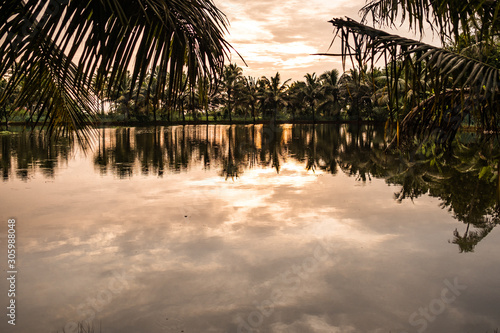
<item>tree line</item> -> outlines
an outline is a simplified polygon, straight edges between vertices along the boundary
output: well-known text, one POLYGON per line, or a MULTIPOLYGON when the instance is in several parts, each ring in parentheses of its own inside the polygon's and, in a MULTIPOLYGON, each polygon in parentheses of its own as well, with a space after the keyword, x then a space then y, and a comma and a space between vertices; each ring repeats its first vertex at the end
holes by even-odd
MULTIPOLYGON (((270 77, 263 76, 259 78, 243 75, 243 69, 235 64, 224 65, 220 79, 215 82, 206 76, 200 77, 195 80, 189 80, 186 73, 182 74, 182 89, 175 97, 175 102, 167 98, 168 85, 158 94, 158 82, 168 80, 169 73, 162 73, 159 68, 148 72, 140 85, 133 80, 132 74, 128 71, 124 72, 117 86, 109 89, 106 85, 99 95, 101 121, 137 121, 141 122, 172 121, 237 121, 256 122, 264 120, 285 121, 305 120, 313 122, 317 121, 354 120, 381 121, 394 120, 395 116, 391 111, 389 91, 384 87, 389 79, 387 70, 378 68, 371 70, 367 68, 349 70, 340 75, 338 70, 333 69, 320 74, 307 73, 301 81, 282 80, 279 72, 270 77)), ((20 110, 14 102, 23 89, 23 81, 10 95, 10 101, 2 105, 0 111, 3 122, 32 120, 36 114, 29 112, 30 105, 25 105, 20 110)), ((406 100, 415 97, 409 92, 399 97, 401 105, 406 104, 406 100)), ((7 86, 9 73, 0 82, 0 91, 7 86)), ((103 80, 105 85, 109 80, 103 80)))
POLYGON ((360 12, 364 18, 360 23, 348 18, 335 18, 330 21, 336 30, 336 37, 341 39, 341 56, 345 73, 306 74, 303 81, 282 81, 279 73, 272 77, 254 78, 245 77, 238 66, 225 63, 232 49, 225 39, 227 20, 210 0, 194 0, 185 5, 181 2, 135 0, 118 2, 110 0, 69 1, 51 0, 49 6, 39 1, 22 2, 11 0, 1 2, 0 34, 4 37, 0 43, 0 110, 4 120, 23 109, 30 121, 45 125, 49 131, 78 129, 79 140, 86 143, 104 101, 110 101, 114 113, 126 120, 168 120, 228 119, 304 119, 314 121, 322 119, 393 120, 408 139, 416 135, 433 137, 439 142, 451 143, 462 124, 473 123, 484 131, 496 131, 499 125, 500 91, 499 45, 500 27, 500 1, 473 0, 459 5, 449 0, 423 1, 369 0, 360 12), (433 32, 445 46, 436 47, 417 40, 401 37, 376 28, 396 25, 400 18, 407 22, 416 34, 421 36, 429 23, 433 32), (372 18, 375 26, 367 25, 367 18, 372 18), (349 59, 353 69, 345 71, 349 59))

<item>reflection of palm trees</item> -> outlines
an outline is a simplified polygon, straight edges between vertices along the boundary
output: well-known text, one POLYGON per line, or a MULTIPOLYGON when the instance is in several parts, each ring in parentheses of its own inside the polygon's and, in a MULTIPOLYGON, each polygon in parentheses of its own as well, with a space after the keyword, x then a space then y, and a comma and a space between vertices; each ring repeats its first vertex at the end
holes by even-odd
POLYGON ((272 121, 269 125, 264 125, 262 128, 262 146, 260 154, 261 165, 271 166, 279 174, 281 167, 281 159, 283 158, 283 154, 281 152, 282 147, 281 144, 282 132, 282 128, 274 124, 272 121))
MULTIPOLYGON (((223 126, 181 126, 162 128, 124 128, 103 130, 94 157, 95 168, 104 174, 109 170, 121 178, 132 177, 137 165, 144 174, 161 176, 165 171, 178 172, 188 170, 194 163, 208 168, 214 164, 225 179, 241 177, 244 170, 259 167, 271 167, 279 174, 283 162, 289 157, 309 170, 320 170, 334 174, 340 170, 362 181, 368 181, 373 178, 385 179, 386 183, 397 185, 400 189, 395 195, 396 200, 414 199, 426 195, 440 199, 442 208, 450 211, 455 219, 467 225, 464 233, 455 232, 453 243, 459 245, 461 252, 471 251, 498 223, 500 206, 498 202, 498 175, 499 153, 498 144, 491 141, 480 144, 468 145, 457 144, 452 151, 441 151, 435 144, 423 145, 416 151, 390 153, 385 150, 383 129, 369 126, 312 124, 308 125, 294 125, 289 128, 273 125, 223 126)), ((73 150, 71 142, 56 145, 47 136, 41 135, 12 135, 0 137, 1 167, 5 180, 12 175, 14 166, 19 179, 28 179, 33 171, 42 170, 46 176, 54 176, 58 163, 67 159, 73 150)))
POLYGON ((2 171, 2 176, 4 181, 8 180, 11 174, 11 170, 12 162, 11 164, 12 156, 12 142, 12 136, 10 135, 0 135, 0 139, 1 163, 0 167, 2 171))
POLYGON ((132 145, 131 140, 131 128, 124 128, 122 129, 117 129, 115 135, 115 145, 111 151, 113 161, 113 165, 115 173, 121 178, 131 177, 133 173, 133 167, 135 160, 135 155, 136 153, 132 145))
POLYGON ((248 151, 248 158, 249 160, 248 167, 252 169, 256 167, 258 163, 258 156, 256 146, 256 134, 257 128, 256 130, 256 125, 251 125, 251 138, 250 145, 248 151))
POLYGON ((353 124, 344 128, 342 139, 342 146, 341 148, 339 165, 342 170, 350 175, 354 175, 359 179, 363 181, 370 180, 372 175, 383 176, 382 174, 378 174, 376 164, 372 158, 374 149, 375 147, 381 145, 373 143, 376 139, 380 140, 380 137, 375 135, 373 131, 371 135, 366 135, 365 131, 370 129, 365 129, 358 125, 353 124))
POLYGON ((98 137, 98 150, 95 157, 94 158, 94 162, 95 166, 99 169, 101 175, 105 175, 107 171, 108 162, 108 157, 106 143, 106 128, 100 129, 101 133, 98 137))
POLYGON ((161 136, 163 129, 161 128, 156 127, 143 131, 136 131, 135 138, 137 157, 140 160, 142 173, 146 175, 153 173, 159 176, 162 176, 164 171, 164 157, 165 155, 163 146, 161 144, 161 136))
POLYGON ((399 164, 397 170, 391 170, 391 175, 387 178, 387 182, 401 185, 400 191, 394 194, 396 200, 401 203, 404 199, 410 199, 412 200, 426 194, 432 186, 432 182, 436 180, 436 177, 439 177, 439 181, 450 179, 440 176, 433 177, 433 175, 429 174, 428 167, 425 161, 412 161, 404 154, 399 154, 399 164))
POLYGON ((207 123, 206 127, 205 140, 202 144, 203 149, 202 147, 203 160, 204 168, 207 169, 209 168, 211 161, 210 151, 209 149, 210 145, 209 134, 209 126, 207 123))
POLYGON ((228 133, 228 151, 227 155, 222 157, 222 163, 223 169, 220 176, 224 176, 226 180, 230 178, 233 180, 239 176, 239 166, 236 162, 234 157, 233 136, 233 130, 232 126, 229 126, 228 133))
POLYGON ((315 172, 316 166, 317 166, 315 137, 316 135, 315 124, 313 124, 312 127, 312 131, 308 146, 308 151, 309 151, 307 159, 306 168, 307 171, 310 171, 315 172))
POLYGON ((497 162, 488 162, 487 156, 491 157, 490 152, 499 150, 492 149, 492 143, 488 142, 483 148, 476 146, 474 150, 458 145, 452 154, 444 152, 437 152, 434 144, 420 151, 414 158, 419 160, 408 161, 403 159, 406 168, 394 176, 388 178, 388 182, 402 185, 401 192, 395 196, 400 201, 408 197, 413 199, 427 193, 432 196, 440 198, 442 202, 440 207, 449 209, 457 220, 468 225, 462 237, 455 229, 453 243, 458 245, 461 253, 473 251, 478 242, 489 234, 494 227, 499 223, 499 213, 500 207, 496 199, 497 185, 494 178, 482 177, 479 170, 487 170, 488 166, 497 162), (469 231, 470 227, 475 227, 477 231, 469 231), (478 163, 483 167, 477 167, 478 163))
POLYGON ((470 231, 469 229, 472 223, 467 223, 466 231, 462 237, 456 228, 453 233, 454 237, 452 243, 458 245, 460 253, 465 252, 473 252, 476 245, 491 232, 496 225, 500 224, 500 220, 497 216, 496 218, 485 219, 483 223, 474 225, 479 230, 475 231, 470 231))
POLYGON ((2 135, 0 142, 2 148, 0 148, 2 164, 1 166, 4 180, 8 179, 12 173, 12 167, 15 166, 15 173, 17 177, 23 180, 29 179, 33 173, 39 171, 46 177, 51 178, 55 177, 55 172, 60 162, 67 162, 70 155, 73 150, 73 140, 65 139, 57 143, 53 138, 42 131, 34 131, 30 134, 26 133, 11 135, 2 135))

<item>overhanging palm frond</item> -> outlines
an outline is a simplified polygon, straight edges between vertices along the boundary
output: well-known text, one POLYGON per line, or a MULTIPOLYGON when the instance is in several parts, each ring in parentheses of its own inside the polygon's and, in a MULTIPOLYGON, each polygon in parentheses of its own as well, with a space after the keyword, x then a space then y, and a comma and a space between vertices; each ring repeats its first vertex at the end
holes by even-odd
MULTIPOLYGON (((183 86, 182 75, 185 71, 192 84, 199 77, 205 75, 215 78, 220 77, 224 61, 230 46, 224 38, 227 22, 225 16, 215 6, 211 0, 130 0, 126 1, 108 0, 52 0, 48 1, 30 0, 5 0, 0 5, 0 34, 3 38, 0 42, 0 76, 17 63, 18 79, 28 78, 34 67, 41 64, 57 64, 57 70, 52 73, 61 84, 57 87, 67 90, 63 93, 73 98, 72 90, 77 93, 90 92, 89 87, 93 78, 97 92, 107 89, 108 94, 117 88, 128 70, 132 68, 132 81, 130 92, 155 76, 155 95, 167 98, 172 105, 183 86), (152 68, 161 75, 147 75, 152 68), (163 96, 166 87, 168 92, 163 96)), ((90 114, 98 108, 89 99, 81 112, 90 114)), ((24 80, 25 91, 36 91, 35 82, 24 80)), ((49 105, 43 105, 44 108, 52 108, 47 114, 57 114, 58 110, 49 105)), ((56 116, 48 119, 50 125, 56 125, 56 116)), ((10 86, 20 82, 10 80, 10 86)), ((83 124, 77 121, 75 125, 80 128, 83 124)), ((39 87, 41 92, 47 90, 39 87)), ((0 102, 6 97, 0 97, 0 102)), ((74 119, 87 118, 83 116, 74 119)))
POLYGON ((343 68, 349 58, 355 67, 362 68, 368 64, 373 68, 378 61, 385 62, 387 72, 389 100, 393 101, 391 106, 398 112, 404 106, 400 105, 398 96, 408 93, 407 89, 412 89, 412 105, 405 105, 404 109, 411 110, 402 123, 402 130, 407 132, 430 133, 440 128, 446 142, 451 140, 466 114, 474 117, 477 123, 488 129, 495 128, 498 124, 497 116, 500 105, 498 94, 500 85, 498 68, 459 53, 388 33, 365 25, 348 18, 336 18, 330 21, 335 27, 335 38, 341 37, 343 68), (401 91, 401 79, 405 80, 404 91, 401 91), (425 77, 426 85, 421 84, 421 77, 425 77), (434 92, 429 96, 428 87, 434 92))
MULTIPOLYGON (((78 72, 75 66, 71 64, 66 74, 61 73, 60 62, 55 62, 56 56, 41 59, 37 62, 31 64, 28 72, 14 72, 11 80, 24 80, 23 88, 17 97, 17 104, 25 106, 30 113, 30 122, 35 123, 41 123, 46 126, 49 132, 59 135, 73 132, 80 143, 85 146, 93 129, 91 125, 95 118, 96 111, 92 108, 99 106, 93 86, 78 87, 76 83, 78 72)), ((56 57, 67 61, 63 54, 56 57)))
POLYGON ((500 2, 495 0, 470 0, 466 1, 458 0, 370 0, 360 11, 363 17, 363 23, 366 23, 368 16, 376 23, 388 26, 392 26, 396 24, 397 20, 401 20, 401 23, 406 22, 416 31, 423 35, 425 30, 430 27, 433 31, 439 35, 443 42, 447 41, 451 37, 457 40, 462 33, 467 39, 478 38, 481 40, 490 40, 500 32, 500 2))

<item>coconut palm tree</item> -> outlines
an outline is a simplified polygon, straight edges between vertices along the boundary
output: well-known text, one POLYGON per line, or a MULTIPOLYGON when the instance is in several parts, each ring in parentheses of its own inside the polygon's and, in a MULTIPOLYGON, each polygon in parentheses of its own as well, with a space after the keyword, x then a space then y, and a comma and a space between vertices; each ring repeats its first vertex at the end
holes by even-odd
POLYGON ((193 84, 202 75, 220 77, 225 57, 230 47, 224 38, 227 21, 211 0, 170 1, 130 0, 125 1, 103 0, 78 1, 74 0, 27 1, 7 0, 0 3, 0 71, 0 77, 16 63, 20 69, 10 78, 7 88, 0 97, 1 105, 23 79, 25 83, 15 105, 31 105, 29 112, 39 118, 43 115, 47 120, 47 129, 54 131, 61 125, 66 129, 88 129, 76 132, 79 139, 85 142, 89 134, 87 122, 98 112, 98 99, 94 96, 104 89, 111 91, 119 85, 128 68, 133 68, 130 92, 147 81, 147 73, 152 68, 158 68, 156 95, 160 97, 167 86, 166 98, 169 106, 175 104, 177 93, 182 90, 182 74, 186 70, 188 79, 193 84), (90 84, 95 74, 95 84, 90 84), (105 88, 105 79, 110 79, 105 88))
POLYGON ((259 99, 259 94, 257 80, 253 77, 244 77, 243 101, 249 106, 251 111, 251 115, 253 120, 254 125, 256 121, 256 106, 259 99))
POLYGON ((359 70, 355 68, 344 73, 339 79, 338 86, 339 84, 339 94, 342 98, 344 102, 344 106, 347 110, 348 118, 353 119, 360 120, 361 115, 365 112, 371 110, 371 97, 374 91, 374 87, 365 67, 359 70))
MULTIPOLYGON (((6 98, 5 103, 0 104, 0 124, 2 121, 2 117, 5 121, 5 127, 7 131, 9 128, 9 121, 15 109, 14 103, 20 93, 24 83, 22 80, 14 90, 10 92, 8 98, 6 98)), ((8 87, 8 82, 9 78, 13 75, 17 68, 15 67, 8 70, 6 75, 4 77, 0 77, 0 95, 2 95, 8 87)))
POLYGON ((304 109, 304 105, 306 85, 304 81, 294 81, 290 86, 287 92, 287 103, 288 105, 287 110, 292 113, 292 121, 294 121, 296 113, 301 113, 304 109))
POLYGON ((331 116, 339 112, 339 90, 337 85, 339 76, 338 70, 334 69, 333 70, 327 71, 320 75, 319 79, 321 86, 320 90, 320 94, 321 98, 318 104, 318 110, 323 111, 331 116))
POLYGON ((308 73, 304 76, 306 80, 305 79, 304 101, 309 104, 309 107, 312 113, 313 119, 314 123, 316 119, 316 109, 321 91, 321 86, 315 73, 311 74, 308 73))
POLYGON ((281 83, 281 77, 278 71, 275 76, 268 79, 265 77, 261 78, 266 87, 264 94, 264 103, 268 105, 273 112, 273 119, 275 123, 276 121, 278 109, 286 104, 285 92, 288 88, 288 83, 290 79, 286 80, 285 82, 281 83))
POLYGON ((242 69, 235 64, 231 64, 224 67, 223 76, 222 80, 220 82, 222 86, 223 93, 225 94, 224 98, 225 104, 225 117, 229 119, 232 123, 232 113, 237 103, 237 97, 243 85, 242 69))

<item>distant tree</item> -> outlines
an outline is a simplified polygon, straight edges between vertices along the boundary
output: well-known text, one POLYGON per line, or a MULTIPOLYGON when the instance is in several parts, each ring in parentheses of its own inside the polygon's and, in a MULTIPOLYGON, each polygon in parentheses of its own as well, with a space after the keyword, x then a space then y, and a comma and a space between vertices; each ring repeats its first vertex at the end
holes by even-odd
POLYGON ((287 96, 288 98, 288 110, 292 115, 292 120, 294 121, 297 113, 303 112, 304 108, 304 104, 306 84, 302 81, 295 81, 289 87, 287 96))
POLYGON ((321 86, 320 91, 321 97, 317 108, 330 116, 338 114, 340 106, 339 103, 339 91, 337 83, 338 83, 339 74, 338 70, 334 69, 329 71, 324 72, 319 78, 321 86))
POLYGON ((223 98, 225 102, 224 113, 225 118, 229 118, 230 122, 232 121, 232 114, 238 100, 237 98, 239 93, 243 86, 243 82, 242 69, 235 64, 231 64, 224 67, 222 79, 220 82, 222 87, 222 91, 224 94, 223 98))
POLYGON ((304 97, 305 102, 307 102, 311 111, 314 123, 316 120, 316 109, 319 102, 320 95, 321 91, 321 87, 317 77, 315 73, 311 74, 307 73, 305 76, 304 97))
POLYGON ((285 81, 286 82, 281 83, 281 77, 278 71, 275 76, 268 79, 265 77, 262 78, 265 88, 263 92, 263 100, 264 104, 269 106, 272 111, 273 115, 273 120, 276 121, 277 117, 278 109, 286 104, 286 99, 285 94, 288 87, 287 83, 291 80, 289 79, 285 81))
POLYGON ((254 77, 245 77, 244 83, 243 98, 247 105, 250 107, 251 113, 252 118, 254 123, 256 122, 256 106, 258 102, 259 98, 259 93, 257 81, 254 77))

